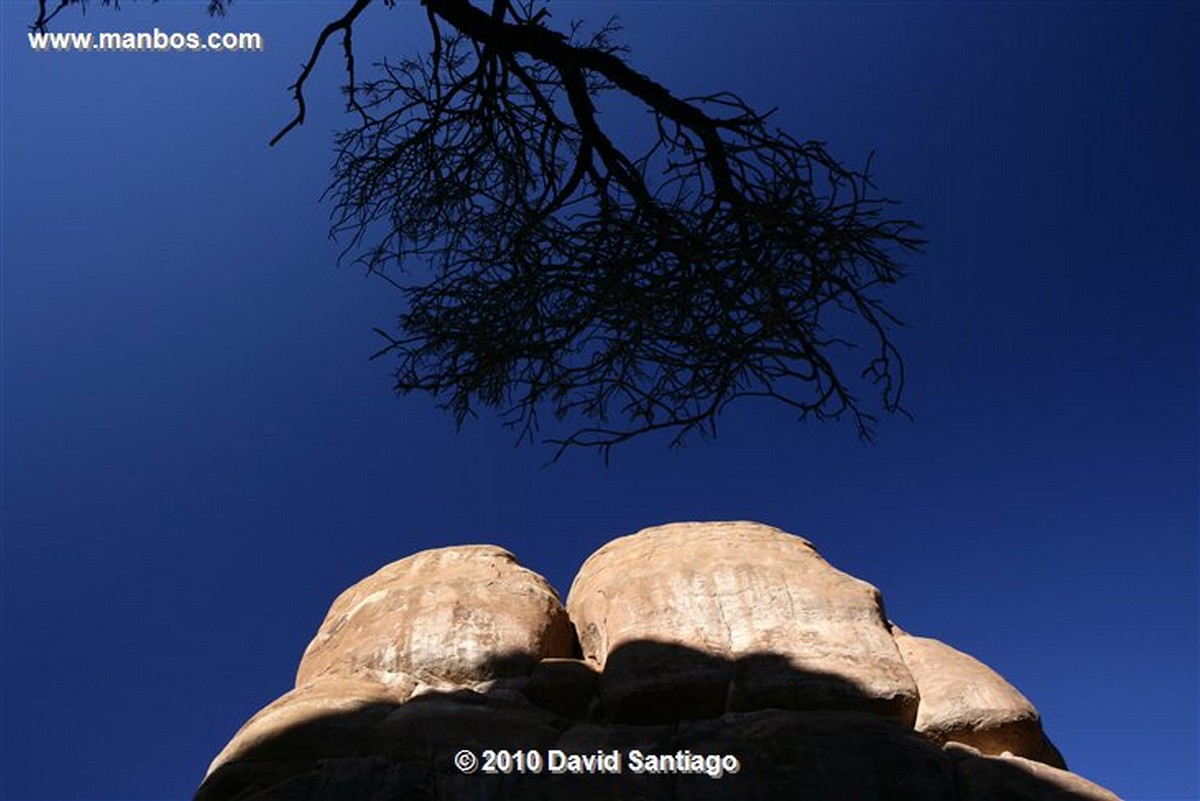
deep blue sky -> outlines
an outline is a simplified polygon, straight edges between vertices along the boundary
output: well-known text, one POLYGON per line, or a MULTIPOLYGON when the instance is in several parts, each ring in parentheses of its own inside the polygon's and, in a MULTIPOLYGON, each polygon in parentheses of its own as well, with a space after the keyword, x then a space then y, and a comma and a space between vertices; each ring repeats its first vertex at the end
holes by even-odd
MULTIPOLYGON (((340 115, 337 60, 329 59, 310 90, 311 120, 272 151, 264 143, 293 112, 286 90, 320 26, 347 4, 239 1, 226 19, 211 23, 198 1, 61 14, 58 30, 258 30, 267 40, 263 54, 34 55, 25 44, 34 2, 4 0, 0 10, 3 448, 0 797, 14 799, 185 799, 211 759, 248 716, 289 687, 301 652, 337 592, 383 564, 423 548, 463 542, 499 542, 565 593, 577 565, 606 539, 666 520, 757 519, 812 538, 833 564, 879 585, 898 624, 964 649, 995 667, 1035 701, 1072 768, 1130 799, 1196 799, 1198 788, 1198 275, 1200 263, 1200 5, 1185 3, 558 3, 556 17, 622 15, 634 63, 684 93, 734 89, 853 164, 875 149, 879 186, 924 226, 931 244, 891 303, 911 324, 898 335, 909 362, 909 420, 884 420, 877 445, 860 445, 849 426, 801 425, 771 406, 734 407, 718 439, 671 451, 659 440, 617 450, 610 468, 586 452, 546 468, 549 449, 520 447, 486 416, 458 433, 427 397, 394 398, 386 364, 366 360, 397 310, 392 292, 336 261, 320 196, 340 115)), ((427 38, 413 3, 365 16, 359 58, 415 51, 427 38)))

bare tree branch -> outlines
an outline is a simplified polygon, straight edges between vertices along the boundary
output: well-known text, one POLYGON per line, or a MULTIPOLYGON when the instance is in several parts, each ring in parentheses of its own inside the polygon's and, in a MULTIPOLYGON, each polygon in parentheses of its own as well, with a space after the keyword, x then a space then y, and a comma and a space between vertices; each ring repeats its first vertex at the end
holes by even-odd
MULTIPOLYGON (((38 14, 30 28, 33 32, 47 32, 49 24, 61 11, 70 6, 78 6, 86 13, 87 0, 60 0, 49 9, 46 0, 37 0, 38 14)), ((207 10, 210 16, 223 16, 232 0, 208 0, 207 10)), ((101 0, 101 6, 111 6, 115 9, 120 9, 120 0, 101 0)))
POLYGON ((356 83, 353 52, 351 38, 353 25, 363 11, 371 4, 372 0, 355 0, 354 4, 342 17, 327 24, 320 34, 308 59, 303 65, 299 76, 290 88, 297 105, 296 115, 268 142, 272 147, 293 129, 304 123, 306 116, 306 104, 304 96, 304 87, 328 40, 338 31, 342 31, 345 62, 348 75, 348 85, 349 105, 354 108, 357 104, 354 93, 356 83))
POLYGON ((650 432, 670 430, 677 445, 691 434, 715 435, 717 418, 736 398, 767 397, 784 403, 802 419, 851 418, 861 437, 870 438, 878 418, 859 398, 864 385, 879 397, 883 411, 902 412, 903 362, 890 334, 898 321, 874 294, 903 276, 893 254, 920 247, 913 222, 886 217, 889 201, 874 194, 869 165, 857 172, 832 159, 821 142, 797 142, 731 93, 683 99, 629 66, 612 40, 611 23, 585 38, 575 24, 568 35, 544 28, 545 9, 494 0, 488 12, 464 0, 424 0, 436 44, 432 56, 382 64, 381 76, 358 87, 367 118, 340 136, 333 183, 334 229, 369 269, 402 286, 406 301, 398 332, 377 355, 397 357, 396 390, 430 392, 461 423, 480 406, 496 408, 523 439, 533 439, 546 408, 559 420, 593 421, 551 440, 560 453, 573 446, 598 447, 607 458, 612 446, 650 432), (596 103, 615 91, 640 101, 654 120, 653 141, 641 155, 629 155, 600 122, 596 103), (871 347, 857 368, 851 366, 863 344, 871 347))
MULTIPOLYGON (((428 55, 381 62, 369 80, 357 75, 352 31, 371 0, 356 0, 321 30, 291 89, 297 113, 271 141, 273 145, 306 120, 305 84, 332 37, 341 33, 348 106, 357 121, 339 136, 331 186, 334 232, 363 265, 399 289, 405 299, 395 335, 376 329, 386 342, 374 356, 396 358, 395 390, 428 392, 461 423, 480 407, 496 409, 522 440, 536 437, 545 411, 574 430, 550 439, 557 457, 572 446, 596 447, 607 457, 615 445, 645 434, 669 430, 676 446, 692 435, 714 436, 719 415, 738 398, 770 398, 793 410, 800 420, 850 418, 861 437, 871 438, 879 410, 903 413, 904 364, 891 333, 899 323, 878 295, 904 275, 896 256, 921 247, 914 222, 889 215, 892 202, 874 192, 870 158, 860 171, 843 166, 817 141, 797 141, 730 92, 683 98, 629 66, 612 20, 586 35, 578 22, 559 32, 548 27, 549 11, 536 0, 490 0, 487 9, 466 0, 422 0, 432 42, 428 55), (641 105, 651 123, 644 150, 631 150, 598 112, 606 99, 620 95, 641 105)), ((38 29, 76 0, 39 1, 38 29)))

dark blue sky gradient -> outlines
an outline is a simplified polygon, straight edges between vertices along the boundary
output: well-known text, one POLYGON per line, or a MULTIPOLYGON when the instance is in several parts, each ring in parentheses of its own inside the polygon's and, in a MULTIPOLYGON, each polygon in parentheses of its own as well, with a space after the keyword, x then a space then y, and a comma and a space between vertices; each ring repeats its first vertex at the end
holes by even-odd
MULTIPOLYGON (((994 666, 1032 699, 1073 769, 1131 799, 1197 799, 1198 693, 1197 314, 1200 244, 1200 6, 1189 3, 557 3, 555 21, 620 14, 633 63, 683 93, 737 90, 798 136, 819 138, 853 165, 875 150, 878 184, 932 241, 890 303, 910 324, 897 335, 908 358, 910 420, 885 419, 876 445, 859 444, 850 426, 798 424, 782 409, 755 403, 732 407, 717 439, 670 451, 660 439, 617 449, 610 467, 585 452, 546 468, 550 449, 521 447, 487 415, 458 433, 427 397, 394 398, 387 364, 366 360, 397 311, 394 292, 337 261, 321 203, 334 131, 341 123, 336 50, 310 86, 310 121, 272 151, 264 143, 293 112, 286 90, 320 27, 348 4, 242 1, 215 23, 193 2, 61 14, 57 30, 260 30, 267 50, 257 54, 35 54, 25 46, 33 2, 0 4, 3 449, 0 797, 8 799, 185 799, 212 758, 247 717, 290 686, 300 654, 337 592, 385 563, 426 547, 468 542, 498 542, 565 593, 578 563, 608 538, 670 520, 755 518, 810 537, 832 563, 878 585, 900 626, 947 641, 994 666)), ((427 43, 418 6, 369 10, 359 35, 360 60, 413 52, 427 43)), ((641 120, 613 107, 609 117, 635 137, 641 120)))

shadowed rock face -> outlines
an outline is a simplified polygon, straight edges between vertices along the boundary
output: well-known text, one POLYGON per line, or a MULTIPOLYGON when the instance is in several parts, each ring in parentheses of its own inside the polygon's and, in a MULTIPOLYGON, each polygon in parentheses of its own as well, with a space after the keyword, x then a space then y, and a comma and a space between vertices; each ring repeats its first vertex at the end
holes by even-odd
POLYGON ((196 801, 290 801, 348 799, 826 799, 968 801, 1117 799, 1113 794, 1067 771, 1029 701, 984 664, 935 640, 907 635, 888 621, 877 589, 826 564, 809 542, 767 526, 743 522, 671 524, 612 541, 587 560, 574 581, 565 610, 545 580, 517 564, 511 553, 492 546, 466 546, 425 551, 387 566, 341 594, 302 659, 295 687, 252 717, 213 762, 196 801), (453 763, 459 750, 537 752, 540 769, 463 773, 453 763), (551 753, 592 758, 598 766, 588 773, 551 772, 551 753), (649 763, 637 754, 669 758, 649 763))
POLYGON ((911 726, 917 714, 918 688, 891 635, 878 589, 831 567, 807 541, 766 526, 748 523, 683 523, 657 527, 609 543, 586 560, 572 586, 566 607, 578 631, 584 657, 604 672, 601 700, 608 720, 669 721, 766 708, 860 710, 894 718, 911 726), (670 651, 666 660, 655 661, 639 650, 639 660, 613 658, 622 644, 639 641, 675 643, 731 663, 751 654, 772 654, 779 658, 743 667, 736 673, 704 674, 670 651))

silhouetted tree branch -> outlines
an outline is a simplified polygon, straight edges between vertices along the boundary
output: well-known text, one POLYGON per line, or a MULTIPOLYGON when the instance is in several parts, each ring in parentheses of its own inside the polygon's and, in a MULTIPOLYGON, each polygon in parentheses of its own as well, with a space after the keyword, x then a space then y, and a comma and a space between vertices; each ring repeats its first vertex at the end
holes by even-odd
MULTIPOLYGON (((85 10, 88 4, 87 0, 59 0, 49 3, 45 0, 36 0, 38 11, 37 17, 30 26, 31 31, 44 32, 48 30, 48 25, 60 12, 69 7, 75 6, 85 10)), ((212 16, 223 16, 231 0, 208 0, 207 5, 208 13, 212 16)), ((120 0, 100 0, 101 5, 106 7, 120 8, 120 0)))
POLYGON ((588 35, 577 22, 564 33, 547 27, 548 11, 533 0, 492 0, 488 11, 465 0, 422 0, 433 44, 427 55, 380 63, 378 75, 363 81, 355 74, 352 30, 371 0, 357 0, 322 30, 293 87, 298 112, 271 144, 305 121, 305 83, 330 40, 340 32, 347 75, 347 103, 357 122, 338 137, 332 184, 333 230, 366 267, 400 289, 406 301, 395 334, 376 329, 386 342, 376 355, 396 358, 396 390, 428 392, 461 423, 480 407, 495 408, 522 438, 533 438, 547 409, 560 421, 585 421, 577 430, 549 440, 559 447, 592 446, 603 450, 641 434, 668 429, 677 445, 691 434, 714 435, 719 414, 738 397, 768 397, 793 408, 800 419, 851 418, 863 438, 872 436, 877 409, 900 412, 905 370, 890 331, 898 323, 876 294, 903 275, 895 255, 920 248, 914 223, 887 215, 889 201, 875 193, 869 168, 845 168, 818 141, 796 141, 732 93, 682 98, 627 64, 612 21, 588 35), (631 153, 600 120, 596 101, 620 93, 639 102, 654 123, 646 148, 631 153), (864 386, 880 399, 878 405, 859 400, 864 386))

